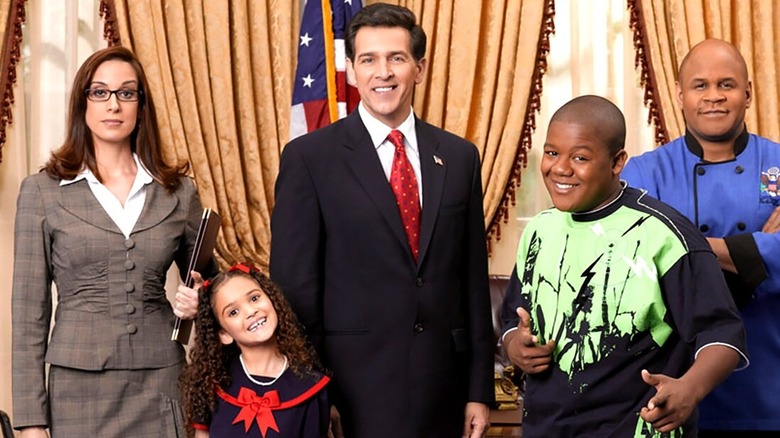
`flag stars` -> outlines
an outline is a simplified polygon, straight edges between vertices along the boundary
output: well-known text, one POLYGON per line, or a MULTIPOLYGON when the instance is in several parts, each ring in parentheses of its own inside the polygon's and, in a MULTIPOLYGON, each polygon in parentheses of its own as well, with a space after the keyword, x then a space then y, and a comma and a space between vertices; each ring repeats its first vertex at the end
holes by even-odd
POLYGON ((312 87, 312 83, 316 80, 311 77, 311 74, 310 74, 305 77, 301 78, 303 81, 303 86, 306 87, 310 88, 312 87))
POLYGON ((308 32, 303 35, 300 36, 301 42, 300 41, 300 46, 305 46, 309 47, 309 43, 314 39, 310 37, 309 36, 308 32))

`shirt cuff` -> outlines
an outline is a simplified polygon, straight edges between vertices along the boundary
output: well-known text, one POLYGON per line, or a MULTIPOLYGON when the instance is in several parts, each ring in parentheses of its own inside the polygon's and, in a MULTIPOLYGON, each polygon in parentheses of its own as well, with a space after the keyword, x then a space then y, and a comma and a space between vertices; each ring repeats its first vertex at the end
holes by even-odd
POLYGON ((501 336, 499 346, 502 346, 505 340, 506 335, 511 332, 517 330, 517 327, 513 327, 509 329, 501 336))
POLYGON ((753 235, 748 233, 729 236, 724 238, 727 248, 741 280, 751 291, 757 288, 762 281, 768 276, 763 260, 756 243, 753 235))

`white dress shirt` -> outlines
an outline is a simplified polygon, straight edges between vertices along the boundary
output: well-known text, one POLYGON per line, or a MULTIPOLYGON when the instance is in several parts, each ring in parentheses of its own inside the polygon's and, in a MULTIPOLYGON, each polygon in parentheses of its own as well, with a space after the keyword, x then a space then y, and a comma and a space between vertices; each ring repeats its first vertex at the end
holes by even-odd
POLYGON ((99 181, 89 168, 86 168, 72 180, 61 180, 60 187, 85 179, 88 181, 90 189, 97 200, 125 237, 129 237, 143 209, 146 195, 146 185, 153 182, 153 178, 143 166, 134 152, 133 157, 137 166, 136 176, 123 206, 119 199, 105 186, 99 181))
MULTIPOLYGON (((392 164, 395 151, 395 147, 387 138, 390 133, 393 129, 371 115, 365 108, 361 101, 357 109, 364 125, 368 131, 381 163, 387 179, 389 181, 392 168, 392 164)), ((423 200, 421 166, 420 165, 420 157, 415 127, 415 118, 412 110, 410 113, 397 129, 404 135, 405 152, 415 174, 418 184, 419 197, 421 205, 423 200)))

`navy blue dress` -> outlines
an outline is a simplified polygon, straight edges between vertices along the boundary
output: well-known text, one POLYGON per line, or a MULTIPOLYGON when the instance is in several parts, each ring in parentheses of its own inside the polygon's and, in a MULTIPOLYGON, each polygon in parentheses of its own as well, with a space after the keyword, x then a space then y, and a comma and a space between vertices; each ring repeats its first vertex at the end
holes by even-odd
MULTIPOLYGON (((320 373, 300 377, 288 369, 273 383, 267 386, 259 385, 251 381, 245 373, 237 356, 230 364, 233 381, 229 388, 218 388, 217 393, 217 405, 210 418, 199 421, 194 425, 196 429, 208 430, 210 438, 233 437, 242 436, 268 438, 284 437, 311 438, 326 437, 329 423, 329 408, 325 386, 330 379, 320 373)), ((259 376, 251 376, 255 380, 261 382, 271 382, 271 378, 259 376)))

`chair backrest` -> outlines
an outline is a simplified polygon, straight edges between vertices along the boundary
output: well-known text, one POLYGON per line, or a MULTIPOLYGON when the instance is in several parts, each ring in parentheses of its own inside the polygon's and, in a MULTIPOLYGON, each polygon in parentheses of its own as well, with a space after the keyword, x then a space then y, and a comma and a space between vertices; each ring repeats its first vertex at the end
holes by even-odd
POLYGON ((509 283, 510 276, 494 275, 489 276, 489 285, 491 300, 491 306, 492 320, 495 338, 498 339, 502 334, 501 307, 506 290, 509 283))
POLYGON ((5 411, 0 410, 0 425, 2 432, 2 438, 13 438, 14 434, 10 419, 5 411))

